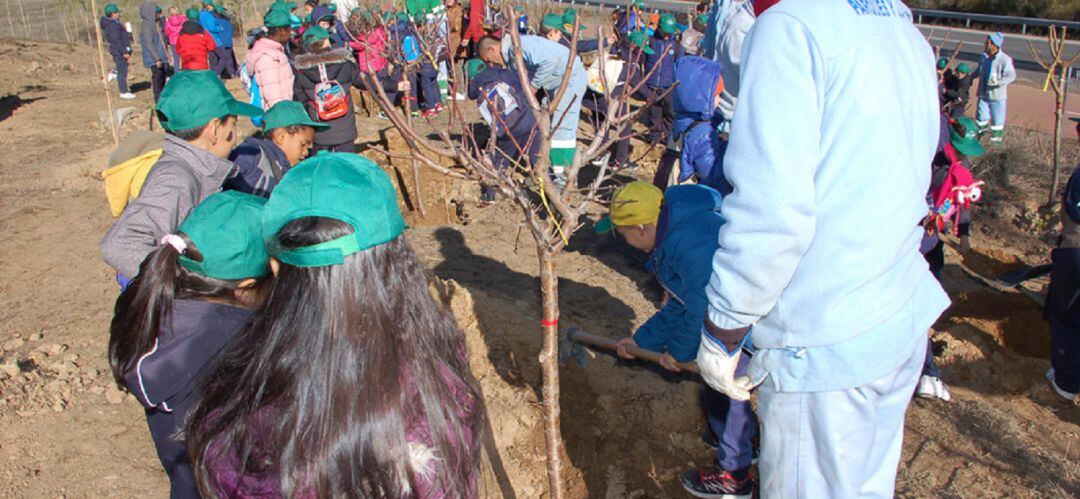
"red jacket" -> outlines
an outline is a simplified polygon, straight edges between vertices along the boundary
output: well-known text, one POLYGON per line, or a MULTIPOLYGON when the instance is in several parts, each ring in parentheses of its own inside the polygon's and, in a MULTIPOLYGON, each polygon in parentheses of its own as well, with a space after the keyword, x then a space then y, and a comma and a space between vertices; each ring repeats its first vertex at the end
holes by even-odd
POLYGON ((468 25, 463 35, 464 39, 472 41, 474 43, 478 42, 486 33, 483 27, 485 8, 485 0, 470 0, 469 4, 468 25))
POLYGON ((176 50, 181 59, 181 70, 209 70, 209 65, 208 54, 216 49, 216 45, 211 35, 205 32, 201 32, 196 34, 191 34, 181 33, 178 38, 176 46, 176 50))

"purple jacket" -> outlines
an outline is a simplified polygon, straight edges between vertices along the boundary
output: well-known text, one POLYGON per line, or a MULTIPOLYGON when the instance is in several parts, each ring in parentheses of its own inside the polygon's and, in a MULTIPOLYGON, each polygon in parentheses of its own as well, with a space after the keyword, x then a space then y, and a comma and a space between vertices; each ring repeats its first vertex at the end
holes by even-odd
MULTIPOLYGON (((282 497, 280 476, 241 474, 241 466, 234 447, 225 448, 215 441, 207 455, 208 465, 214 482, 212 486, 217 496, 237 498, 282 497)), ((468 422, 477 417, 478 403, 468 393, 467 385, 443 363, 437 367, 448 385, 457 404, 455 408, 460 419, 468 422)), ((430 448, 432 440, 429 424, 422 415, 407 422, 406 438, 409 443, 430 448)), ((442 498, 446 496, 445 491, 436 489, 436 483, 422 474, 416 474, 412 481, 414 488, 410 497, 425 498, 442 498)), ((439 459, 431 453, 416 452, 411 454, 413 468, 438 473, 439 459)), ((256 414, 253 434, 264 435, 269 431, 269 423, 275 416, 275 408, 268 406, 263 408, 256 414)), ((402 382, 408 391, 402 400, 416 400, 419 396, 408 369, 403 369, 402 382)), ((465 449, 465 455, 471 453, 474 437, 471 431, 472 424, 465 424, 461 430, 464 441, 471 448, 465 449)), ((474 485, 467 497, 476 497, 478 493, 475 489, 479 471, 475 469, 469 481, 474 485)), ((294 492, 294 497, 315 498, 317 492, 313 489, 294 492)), ((276 449, 255 449, 255 453, 273 453, 276 449)))

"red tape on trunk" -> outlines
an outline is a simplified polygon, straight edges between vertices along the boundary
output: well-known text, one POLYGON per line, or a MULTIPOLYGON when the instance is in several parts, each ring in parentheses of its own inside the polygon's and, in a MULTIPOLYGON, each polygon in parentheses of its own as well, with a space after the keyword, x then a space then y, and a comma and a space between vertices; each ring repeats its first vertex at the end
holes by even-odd
POLYGON ((541 322, 541 326, 544 327, 557 327, 558 325, 558 319, 553 319, 555 320, 542 320, 541 322))

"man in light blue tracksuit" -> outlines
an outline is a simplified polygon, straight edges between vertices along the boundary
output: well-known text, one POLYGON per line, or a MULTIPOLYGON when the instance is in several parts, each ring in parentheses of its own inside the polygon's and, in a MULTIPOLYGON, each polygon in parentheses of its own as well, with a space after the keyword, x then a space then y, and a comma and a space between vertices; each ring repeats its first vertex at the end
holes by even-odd
POLYGON ((980 133, 984 133, 988 126, 991 133, 990 142, 1003 142, 1007 96, 1007 85, 1015 80, 1016 74, 1012 59, 1001 50, 1005 38, 1001 32, 990 34, 985 43, 984 51, 981 55, 977 75, 979 79, 978 96, 977 123, 980 128, 980 133))
MULTIPOLYGON (((565 179, 563 172, 572 164, 576 150, 576 140, 582 101, 587 85, 587 75, 580 58, 575 57, 566 90, 556 107, 551 126, 557 126, 553 132, 550 157, 556 181, 565 179)), ((570 52, 566 47, 540 36, 526 35, 520 37, 522 54, 525 69, 531 77, 531 86, 546 91, 547 99, 554 99, 563 80, 570 52)), ((512 66, 515 59, 510 35, 500 41, 489 37, 481 40, 478 46, 479 56, 489 65, 512 66)))
POLYGON ((761 497, 892 497, 902 445, 904 417, 919 378, 926 347, 926 331, 950 303, 919 252, 931 163, 938 142, 939 114, 933 51, 913 24, 910 10, 900 0, 784 0, 760 11, 744 47, 740 94, 724 165, 725 174, 734 189, 721 206, 724 219, 708 291, 710 304, 697 361, 705 381, 736 399, 748 398, 750 388, 760 384, 758 412, 763 432, 760 454, 761 497), (741 346, 752 333, 755 352, 746 377, 735 377, 741 346), (867 220, 875 220, 875 231, 865 231, 867 220))

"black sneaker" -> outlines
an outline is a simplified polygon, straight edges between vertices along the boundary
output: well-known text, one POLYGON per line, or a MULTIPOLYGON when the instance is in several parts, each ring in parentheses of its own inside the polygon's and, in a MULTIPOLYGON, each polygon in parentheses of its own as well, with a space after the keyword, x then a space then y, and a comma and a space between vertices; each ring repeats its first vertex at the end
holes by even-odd
POLYGON ((750 498, 752 494, 753 482, 749 477, 742 480, 737 480, 727 471, 715 467, 700 469, 692 469, 685 472, 680 476, 680 481, 687 492, 696 497, 710 499, 729 499, 750 498))

